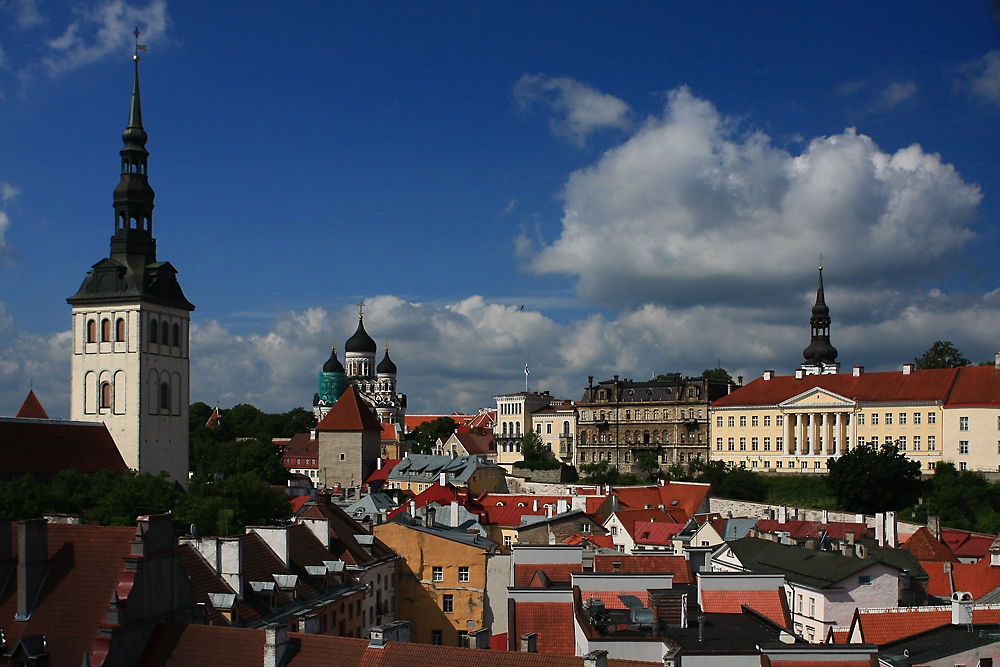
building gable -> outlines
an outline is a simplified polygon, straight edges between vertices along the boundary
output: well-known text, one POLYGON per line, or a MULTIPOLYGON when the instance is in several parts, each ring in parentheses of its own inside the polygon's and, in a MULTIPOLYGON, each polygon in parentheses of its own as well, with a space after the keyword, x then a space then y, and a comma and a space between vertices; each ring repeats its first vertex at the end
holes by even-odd
POLYGON ((855 406, 857 402, 820 387, 815 387, 811 389, 780 403, 779 406, 786 409, 804 408, 813 409, 820 407, 827 408, 831 408, 842 407, 846 408, 855 406))

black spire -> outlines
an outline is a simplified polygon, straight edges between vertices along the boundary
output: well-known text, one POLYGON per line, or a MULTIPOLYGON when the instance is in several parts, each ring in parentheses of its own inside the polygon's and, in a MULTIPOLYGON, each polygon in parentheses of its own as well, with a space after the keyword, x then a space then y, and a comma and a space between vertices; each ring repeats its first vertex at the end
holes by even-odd
POLYGON ((327 373, 345 373, 345 368, 339 360, 337 356, 335 342, 332 347, 331 356, 323 366, 322 368, 322 372, 327 373))
POLYGON ((114 191, 114 205, 116 217, 115 233, 111 241, 111 257, 131 264, 138 259, 143 266, 156 261, 156 246, 152 230, 152 215, 155 194, 148 182, 147 165, 148 153, 145 147, 147 135, 142 125, 138 64, 136 60, 134 73, 133 88, 128 125, 123 134, 124 147, 121 151, 121 179, 114 191))
POLYGON ((816 302, 812 309, 812 315, 810 320, 811 330, 811 344, 802 352, 806 361, 812 365, 823 365, 835 363, 838 352, 831 344, 829 335, 831 320, 828 307, 825 302, 822 272, 822 265, 819 269, 818 285, 816 302))
POLYGON ((349 352, 354 353, 364 353, 375 354, 377 350, 377 344, 368 334, 365 329, 363 323, 363 303, 359 305, 359 324, 356 333, 345 343, 345 353, 349 352))
POLYGON ((390 359, 388 347, 388 343, 387 343, 383 360, 378 365, 376 369, 376 374, 386 374, 397 375, 397 368, 394 362, 390 359))

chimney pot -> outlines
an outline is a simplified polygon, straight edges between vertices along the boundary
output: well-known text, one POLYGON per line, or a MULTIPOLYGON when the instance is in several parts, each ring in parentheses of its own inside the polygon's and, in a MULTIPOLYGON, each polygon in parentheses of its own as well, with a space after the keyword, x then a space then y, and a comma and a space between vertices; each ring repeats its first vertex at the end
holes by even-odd
POLYGON ((521 652, 532 653, 537 653, 537 634, 533 632, 529 632, 521 635, 521 652))
POLYGON ((589 653, 584 656, 584 667, 607 667, 608 655, 608 651, 604 650, 596 650, 589 653))
POLYGON ((853 367, 853 376, 856 377, 860 377, 864 372, 864 368, 865 367, 857 365, 853 367))
POLYGON ((771 380, 774 376, 774 371, 772 370, 765 370, 763 374, 763 380, 767 381, 771 380))
POLYGON ((803 379, 804 375, 804 371, 802 368, 798 368, 795 372, 795 378, 798 379, 803 379))
POLYGON ((906 376, 910 375, 913 371, 915 367, 913 363, 907 363, 902 365, 902 375, 906 376))

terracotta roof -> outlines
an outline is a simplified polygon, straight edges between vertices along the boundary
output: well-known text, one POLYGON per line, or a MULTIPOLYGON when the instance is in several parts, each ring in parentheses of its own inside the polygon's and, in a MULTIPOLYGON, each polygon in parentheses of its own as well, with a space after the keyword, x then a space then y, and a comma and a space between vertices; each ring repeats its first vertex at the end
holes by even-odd
POLYGON ((825 375, 808 375, 798 379, 794 375, 773 377, 769 380, 759 378, 714 401, 712 407, 729 407, 775 405, 818 387, 838 395, 864 402, 873 401, 899 402, 912 401, 945 401, 960 369, 915 370, 908 376, 899 371, 863 373, 859 376, 845 373, 825 375))
POLYGON ((490 507, 499 505, 508 506, 512 506, 523 505, 530 509, 536 499, 541 507, 547 504, 557 505, 557 501, 561 499, 571 502, 571 497, 567 496, 524 494, 483 493, 479 499, 480 503, 485 507, 490 507))
POLYGON ((947 402, 947 407, 970 406, 1000 406, 1000 374, 996 371, 994 363, 987 366, 972 366, 960 368, 958 375, 947 402))
MULTIPOLYGON (((330 667, 332 656, 336 656, 335 663, 342 667, 377 667, 429 665, 447 665, 451 667, 583 667, 583 658, 570 655, 481 650, 413 643, 387 642, 383 648, 370 648, 370 640, 314 634, 288 633, 291 651, 285 667, 330 667)), ((139 663, 140 667, 219 667, 221 656, 225 656, 225 664, 254 665, 263 664, 265 630, 191 625, 164 624, 157 627, 139 663)), ((608 667, 651 667, 657 663, 610 659, 608 667)))
POLYGON ((627 510, 618 511, 613 513, 623 527, 634 540, 635 538, 635 525, 653 521, 679 524, 683 527, 686 520, 682 519, 680 521, 669 513, 658 509, 647 509, 627 510))
POLYGON ((462 423, 465 416, 457 413, 450 414, 434 415, 405 415, 404 422, 407 431, 412 431, 422 424, 444 417, 450 418, 458 424, 462 423))
POLYGON ((858 538, 868 536, 873 537, 872 532, 865 523, 847 522, 831 522, 791 520, 781 523, 777 520, 761 519, 756 522, 755 528, 759 532, 774 533, 780 531, 788 531, 793 538, 818 538, 825 534, 833 539, 844 539, 846 532, 851 532, 858 538))
POLYGON ((608 573, 617 571, 628 573, 674 573, 674 585, 694 583, 689 563, 683 556, 661 555, 626 555, 594 555, 594 572, 601 573, 608 573), (619 567, 615 568, 615 563, 619 563, 619 567))
POLYGON ((482 435, 471 433, 456 433, 455 435, 470 455, 484 455, 492 453, 496 453, 496 443, 494 435, 490 433, 482 435))
POLYGON ((398 435, 395 425, 390 423, 381 423, 381 441, 392 441, 394 442, 398 440, 398 435))
MULTIPOLYGON (((951 606, 937 606, 935 607, 904 607, 888 610, 858 610, 864 641, 880 645, 887 644, 909 636, 951 623, 951 606)), ((978 609, 973 607, 973 621, 976 625, 1000 622, 1000 609, 978 609)))
MULTIPOLYGON (((677 514, 677 520, 684 521, 701 511, 710 491, 710 485, 701 483, 687 482, 665 481, 663 485, 640 487, 625 487, 613 489, 612 494, 618 497, 620 509, 627 510, 645 509, 647 505, 654 509, 663 504, 666 511, 682 512, 677 514)), ((608 498, 607 494, 586 498, 587 514, 595 515, 608 498)), ((601 521, 606 520, 607 515, 601 517, 601 521)))
POLYGON ((366 481, 366 484, 371 484, 375 482, 385 482, 392 470, 402 459, 382 459, 382 466, 371 473, 366 481))
MULTIPOLYGON (((83 654, 93 651, 100 627, 106 624, 106 614, 113 592, 117 589, 125 569, 123 558, 131 554, 130 542, 135 538, 136 527, 106 527, 86 525, 47 524, 48 557, 51 566, 37 604, 28 621, 13 621, 17 610, 17 576, 13 572, 0 603, 0 626, 4 631, 8 647, 13 647, 21 638, 45 634, 51 665, 79 665, 83 654)), ((0 557, 7 562, 17 561, 20 526, 15 522, 11 524, 11 552, 0 557)))
POLYGON ((644 607, 649 607, 649 594, 647 590, 639 591, 589 591, 580 593, 584 600, 596 598, 600 600, 604 603, 606 609, 624 609, 629 608, 621 601, 620 596, 633 596, 638 598, 642 603, 644 607))
POLYGON ((517 602, 515 607, 516 629, 519 636, 532 631, 537 634, 536 645, 538 653, 547 654, 574 655, 574 637, 573 606, 571 602, 562 603, 556 602, 517 602))
POLYGON ((300 433, 294 435, 289 439, 282 443, 275 442, 275 444, 282 444, 284 449, 284 455, 318 457, 318 439, 313 439, 309 433, 300 433))
MULTIPOLYGON (((983 566, 979 564, 956 563, 952 563, 955 591, 963 591, 971 593, 974 599, 978 599, 1000 586, 1000 567, 983 566)), ((928 587, 928 594, 944 598, 951 598, 952 590, 948 574, 944 572, 944 562, 922 561, 921 565, 929 576, 928 587)))
POLYGON ((789 621, 786 617, 783 601, 785 598, 782 590, 777 588, 772 590, 701 590, 701 606, 703 611, 707 613, 742 613, 742 606, 746 605, 761 614, 769 618, 783 627, 788 627, 789 621))
MULTIPOLYGON (((448 505, 454 500, 471 512, 479 515, 482 521, 483 508, 472 494, 465 488, 459 488, 450 483, 443 486, 438 483, 430 486, 412 499, 418 509, 432 503, 436 503, 443 506, 448 505)), ((386 513, 389 521, 401 514, 409 511, 409 501, 386 513)))
POLYGON ((114 441, 103 422, 92 422, 32 419, 0 418, 0 476, 18 476, 26 474, 53 475, 62 469, 73 469, 87 474, 107 469, 123 473, 127 467, 114 441))
POLYGON ((525 507, 513 506, 494 506, 488 509, 486 514, 485 523, 489 525, 496 525, 506 527, 517 527, 521 525, 523 516, 545 516, 546 510, 542 506, 537 510, 533 510, 531 504, 525 507))
POLYGON ((542 572, 547 580, 553 584, 567 587, 571 582, 571 574, 575 572, 583 572, 583 563, 543 563, 541 564, 515 564, 514 588, 537 587, 548 587, 546 586, 531 586, 533 579, 537 584, 536 573, 542 572))
POLYGON ((988 556, 990 547, 994 541, 995 536, 977 534, 954 529, 942 528, 942 540, 959 557, 980 559, 988 556))
POLYGON ((615 547, 612 536, 609 534, 603 535, 589 534, 585 536, 580 533, 575 533, 562 543, 572 545, 580 545, 587 542, 597 547, 601 547, 605 548, 614 549, 615 547))
POLYGON ((940 562, 947 561, 958 562, 958 558, 948 546, 934 538, 933 534, 925 527, 919 527, 901 547, 910 551, 919 561, 940 562))
POLYGON ((645 545, 664 546, 673 544, 673 539, 684 529, 687 524, 658 522, 636 522, 634 525, 634 540, 637 545, 641 544, 645 545))
POLYGON ((355 390, 354 386, 350 385, 337 401, 320 423, 316 427, 316 431, 376 431, 381 432, 382 425, 376 415, 355 390))
POLYGON ((16 418, 33 419, 49 419, 49 417, 32 389, 29 393, 23 402, 15 416, 16 418))

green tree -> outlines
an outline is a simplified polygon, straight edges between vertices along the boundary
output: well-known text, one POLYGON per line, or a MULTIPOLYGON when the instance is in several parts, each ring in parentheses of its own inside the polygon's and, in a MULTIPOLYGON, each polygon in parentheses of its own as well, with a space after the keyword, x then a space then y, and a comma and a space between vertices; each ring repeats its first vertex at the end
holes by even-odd
POLYGON ((641 451, 636 456, 636 464, 640 472, 646 474, 651 482, 660 477, 660 467, 656 452, 651 451, 641 451))
POLYGON ((859 446, 837 459, 829 458, 827 462, 828 471, 827 485, 841 507, 848 511, 870 514, 891 510, 899 510, 916 503, 922 491, 920 463, 909 459, 898 451, 894 444, 884 444, 878 449, 869 444, 859 446))
POLYGON ((586 463, 580 465, 580 470, 584 475, 581 481, 591 484, 614 484, 619 480, 620 474, 616 468, 611 467, 608 461, 601 461, 594 463, 586 463))
POLYGON ((455 421, 449 417, 441 417, 421 424, 414 430, 415 438, 414 452, 426 454, 431 452, 438 439, 446 440, 449 437, 456 431, 457 425, 455 421))
POLYGON ((544 447, 541 436, 536 431, 528 431, 521 439, 521 452, 524 460, 529 462, 536 461, 541 461, 549 458, 550 452, 544 447))
POLYGON ((960 353, 950 341, 942 341, 938 340, 922 356, 914 359, 915 366, 917 370, 930 369, 952 368, 970 365, 971 362, 960 353))
POLYGON ((719 367, 712 369, 705 369, 701 375, 702 378, 712 380, 719 380, 729 382, 733 382, 732 378, 726 369, 719 367))

